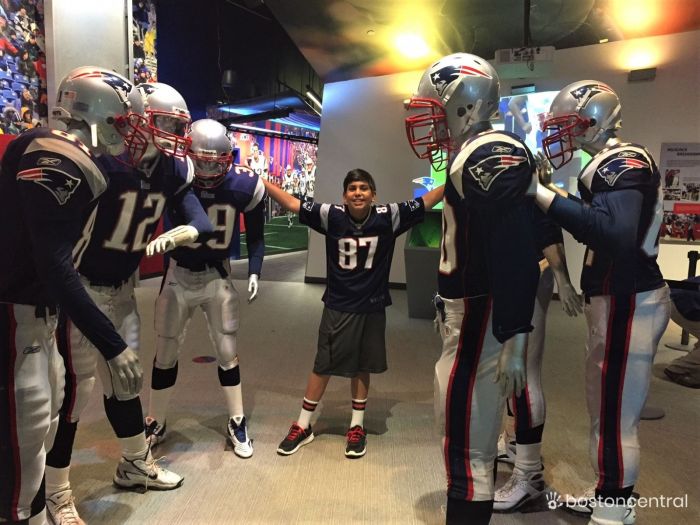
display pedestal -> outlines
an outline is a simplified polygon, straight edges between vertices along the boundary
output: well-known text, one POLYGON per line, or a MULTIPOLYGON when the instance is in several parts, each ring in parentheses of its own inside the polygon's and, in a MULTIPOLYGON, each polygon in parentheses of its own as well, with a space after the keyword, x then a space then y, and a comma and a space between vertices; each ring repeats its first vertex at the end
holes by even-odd
POLYGON ((440 211, 428 211, 426 215, 424 222, 415 226, 409 231, 408 236, 404 249, 407 300, 409 317, 413 318, 434 319, 435 311, 432 301, 433 296, 437 293, 437 278, 440 255, 440 249, 441 223, 442 215, 440 211))

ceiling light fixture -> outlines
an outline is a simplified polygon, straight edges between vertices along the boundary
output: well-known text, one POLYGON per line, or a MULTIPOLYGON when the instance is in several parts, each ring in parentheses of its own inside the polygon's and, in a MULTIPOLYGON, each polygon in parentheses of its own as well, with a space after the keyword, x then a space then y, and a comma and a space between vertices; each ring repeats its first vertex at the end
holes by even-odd
POLYGON ((322 105, 321 98, 308 84, 306 87, 306 96, 312 101, 321 109, 322 109, 322 105))
POLYGON ((425 40, 421 35, 414 33, 402 33, 397 35, 394 42, 399 52, 408 58, 415 59, 428 55, 429 51, 429 47, 425 40))

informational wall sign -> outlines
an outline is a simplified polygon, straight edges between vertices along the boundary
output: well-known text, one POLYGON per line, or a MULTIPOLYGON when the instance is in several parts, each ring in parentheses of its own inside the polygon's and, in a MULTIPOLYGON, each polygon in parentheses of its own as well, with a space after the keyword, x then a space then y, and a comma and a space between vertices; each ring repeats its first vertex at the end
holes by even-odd
POLYGON ((662 143, 661 148, 660 166, 661 180, 663 192, 663 207, 664 213, 661 239, 666 240, 693 242, 700 242, 700 143, 662 143))

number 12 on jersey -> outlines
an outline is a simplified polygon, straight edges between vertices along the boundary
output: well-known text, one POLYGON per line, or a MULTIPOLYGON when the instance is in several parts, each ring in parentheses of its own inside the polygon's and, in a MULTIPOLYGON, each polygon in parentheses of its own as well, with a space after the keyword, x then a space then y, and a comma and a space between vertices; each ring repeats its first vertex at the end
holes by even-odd
POLYGON ((338 240, 339 254, 339 265, 342 269, 351 270, 355 269, 357 265, 358 249, 368 247, 367 257, 364 266, 365 269, 371 269, 375 252, 378 244, 378 236, 361 237, 360 238, 348 237, 342 238, 338 240))

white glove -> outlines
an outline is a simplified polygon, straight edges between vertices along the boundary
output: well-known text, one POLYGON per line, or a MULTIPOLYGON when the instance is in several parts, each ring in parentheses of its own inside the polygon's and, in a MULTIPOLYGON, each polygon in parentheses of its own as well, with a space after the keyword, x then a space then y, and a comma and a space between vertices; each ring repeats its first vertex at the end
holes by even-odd
POLYGON ((119 400, 129 400, 134 398, 140 391, 142 387, 143 377, 143 372, 139 361, 138 356, 134 350, 127 346, 121 353, 107 361, 108 368, 112 379, 112 384, 115 397, 119 400))
POLYGON ((582 301, 581 297, 576 292, 572 285, 570 283, 566 283, 558 287, 558 293, 563 309, 567 315, 573 317, 583 312, 582 301))
POLYGON ((553 173, 553 168, 551 164, 542 151, 538 151, 535 157, 535 161, 536 169, 539 181, 542 185, 547 186, 551 184, 552 182, 551 178, 553 173))
POLYGON ((248 282, 248 287, 247 291, 251 294, 248 299, 248 303, 250 303, 256 298, 258 291, 258 274, 250 274, 248 282))
POLYGON ((149 243, 146 248, 146 255, 150 257, 155 254, 160 254, 171 250, 179 246, 191 243, 197 240, 198 234, 197 229, 189 225, 182 225, 174 228, 165 232, 149 243))
POLYGON ((530 134, 533 128, 532 124, 530 122, 526 122, 524 126, 523 125, 523 130, 525 133, 526 134, 530 134))
POLYGON ((502 395, 509 397, 514 393, 519 396, 526 383, 526 365, 524 355, 527 344, 528 334, 517 334, 505 342, 501 350, 498 361, 494 382, 499 382, 502 395))

